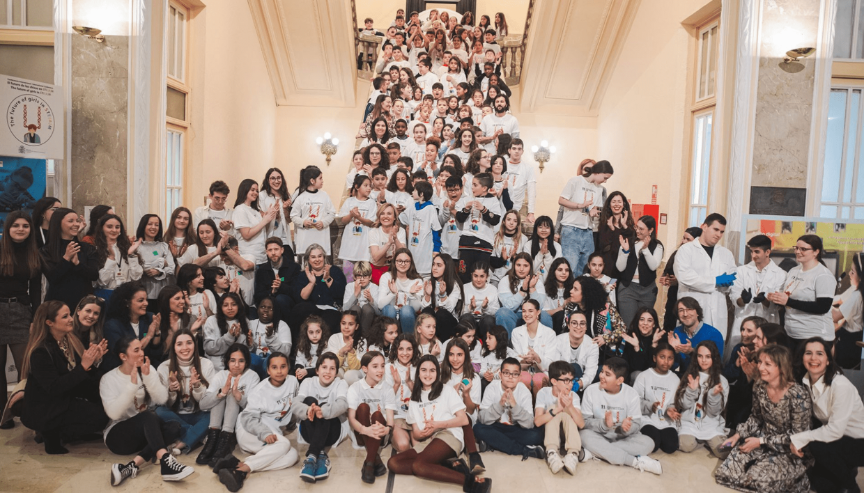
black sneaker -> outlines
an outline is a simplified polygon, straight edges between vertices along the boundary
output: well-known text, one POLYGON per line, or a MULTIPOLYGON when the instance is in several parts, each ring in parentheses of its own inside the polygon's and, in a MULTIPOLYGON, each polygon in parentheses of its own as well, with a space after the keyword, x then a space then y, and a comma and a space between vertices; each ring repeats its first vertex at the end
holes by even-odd
POLYGON ((242 488, 247 475, 247 473, 236 469, 221 469, 219 472, 219 480, 230 492, 235 493, 242 488))
POLYGON ((476 444, 477 446, 478 452, 485 452, 493 450, 482 440, 476 440, 476 444))
POLYGON ((545 459, 545 451, 543 447, 538 445, 539 446, 532 445, 528 445, 523 448, 522 458, 523 462, 529 458, 545 459))
POLYGON ((237 458, 232 455, 229 455, 220 459, 219 459, 213 467, 213 473, 217 474, 223 469, 235 469, 240 462, 237 458))
POLYGON ((113 464, 111 470, 110 481, 112 486, 118 486, 130 477, 135 478, 139 469, 135 464, 133 460, 127 464, 121 464, 117 463, 113 464))
POLYGON ((481 473, 485 471, 485 466, 483 462, 479 452, 468 453, 469 457, 469 462, 470 468, 472 473, 476 475, 481 473))
POLYGON ((190 466, 186 466, 177 461, 173 454, 165 453, 160 461, 161 467, 161 473, 163 481, 179 481, 194 473, 194 469, 190 466))

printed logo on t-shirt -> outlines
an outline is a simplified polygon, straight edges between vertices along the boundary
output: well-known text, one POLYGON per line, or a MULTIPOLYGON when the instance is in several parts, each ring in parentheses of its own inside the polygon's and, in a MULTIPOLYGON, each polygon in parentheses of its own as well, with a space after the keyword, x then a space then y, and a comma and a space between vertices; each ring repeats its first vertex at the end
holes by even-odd
POLYGON ((624 418, 626 420, 627 414, 625 408, 618 406, 613 406, 606 404, 600 404, 600 408, 602 412, 599 416, 605 419, 605 415, 606 411, 610 411, 612 415, 613 422, 613 426, 616 426, 622 423, 624 418))

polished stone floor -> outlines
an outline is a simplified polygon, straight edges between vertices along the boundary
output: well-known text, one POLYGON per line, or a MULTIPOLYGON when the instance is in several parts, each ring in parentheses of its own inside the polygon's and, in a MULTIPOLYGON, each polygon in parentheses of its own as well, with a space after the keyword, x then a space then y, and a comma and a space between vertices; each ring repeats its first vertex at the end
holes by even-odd
MULTIPOLYGON (((226 491, 209 469, 194 464, 194 456, 181 456, 179 461, 196 467, 196 472, 181 483, 162 482, 157 466, 145 465, 136 478, 128 480, 118 488, 110 488, 109 471, 112 463, 131 460, 110 453, 101 442, 76 443, 68 446, 70 453, 62 456, 47 456, 42 446, 33 441, 33 432, 25 428, 17 420, 14 430, 0 430, 0 492, 93 492, 110 490, 122 492, 183 491, 226 491)), ((731 491, 716 484, 710 474, 719 462, 710 457, 706 449, 689 454, 679 453, 668 455, 659 452, 653 455, 663 464, 663 475, 659 476, 625 467, 616 467, 596 460, 581 464, 573 477, 563 471, 553 476, 543 460, 531 459, 523 462, 518 458, 495 452, 483 454, 488 476, 493 478, 493 491, 537 493, 566 491, 573 488, 589 492, 648 492, 695 491, 706 493, 717 491, 731 491)), ((266 491, 270 487, 282 491, 308 490, 329 491, 386 491, 387 476, 379 478, 373 486, 360 481, 360 470, 364 454, 353 449, 347 440, 330 452, 333 468, 330 479, 310 485, 299 479, 300 464, 286 470, 252 474, 245 483, 244 491, 266 491)), ((403 476, 396 476, 393 491, 401 493, 424 492, 459 492, 461 488, 403 476)), ((385 460, 392 454, 389 446, 381 453, 385 460)), ((296 432, 289 437, 296 448, 296 432)), ((859 475, 859 485, 864 486, 864 475, 859 475)))

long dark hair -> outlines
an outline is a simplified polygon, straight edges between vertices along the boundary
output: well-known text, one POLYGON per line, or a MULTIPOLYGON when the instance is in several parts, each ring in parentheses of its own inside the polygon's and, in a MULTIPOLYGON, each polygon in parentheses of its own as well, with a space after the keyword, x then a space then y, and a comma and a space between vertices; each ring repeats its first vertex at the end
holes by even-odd
POLYGON ((475 373, 471 361, 470 350, 465 340, 460 337, 455 337, 448 342, 445 351, 445 355, 442 362, 440 380, 442 382, 449 382, 452 377, 453 369, 449 361, 450 352, 451 348, 456 347, 463 350, 465 359, 462 368, 462 374, 464 379, 473 380, 475 373))
POLYGON ((110 300, 107 313, 107 319, 118 319, 125 323, 130 322, 130 313, 129 315, 131 301, 135 294, 139 292, 146 292, 145 286, 139 281, 133 281, 122 284, 115 289, 110 300))
POLYGON ((223 367, 228 371, 230 359, 232 354, 236 352, 241 352, 244 358, 245 364, 243 374, 250 369, 250 361, 251 357, 249 348, 245 345, 238 343, 233 343, 228 349, 222 356, 223 367))
MULTIPOLYGON (((796 381, 800 383, 803 381, 803 377, 807 375, 807 371, 803 364, 803 358, 806 351, 806 346, 811 343, 817 343, 821 344, 827 359, 827 363, 824 375, 822 379, 825 385, 830 386, 835 375, 841 374, 842 376, 843 372, 837 364, 832 349, 833 343, 826 341, 820 337, 812 337, 799 344, 798 348, 795 355, 795 360, 793 364, 794 373, 796 381)), ((810 381, 811 385, 817 383, 810 381)))
POLYGON ((91 210, 89 218, 89 223, 88 228, 84 236, 88 236, 92 237, 95 233, 100 219, 110 211, 112 207, 108 205, 97 205, 91 210))
POLYGON ((641 336, 641 332, 639 329, 639 320, 643 314, 648 313, 653 318, 654 324, 652 336, 660 329, 659 321, 657 313, 653 307, 645 307, 643 306, 636 311, 634 318, 630 321, 623 321, 628 324, 627 333, 639 337, 641 336))
POLYGON ((104 299, 98 297, 94 295, 85 295, 79 302, 72 314, 73 318, 73 333, 84 343, 88 344, 92 341, 99 343, 103 338, 104 333, 103 328, 107 316, 107 312, 104 299), (85 329, 81 324, 77 313, 89 304, 96 304, 100 309, 100 314, 97 320, 91 328, 85 329), (83 337, 86 331, 87 335, 86 338, 83 337))
POLYGON ((558 294, 558 281, 555 275, 555 273, 562 264, 566 264, 570 273, 563 285, 564 298, 569 297, 569 292, 572 286, 573 280, 573 273, 569 263, 565 258, 561 257, 554 260, 549 268, 547 277, 544 283, 545 292, 549 298, 557 298, 558 294))
MULTIPOLYGON (((189 329, 183 328, 175 332, 170 342, 168 353, 169 369, 169 376, 172 372, 176 372, 177 378, 181 386, 181 394, 185 384, 185 376, 180 367, 179 359, 174 348, 177 338, 184 335, 190 337, 194 345, 193 355, 192 356, 191 367, 197 371, 202 385, 206 387, 210 385, 203 373, 201 367, 201 360, 197 341, 195 336, 189 329)), ((179 407, 182 399, 178 398, 174 402, 171 407, 176 411, 179 407)), ((199 406, 198 402, 193 399, 195 409, 199 406)), ((192 393, 190 387, 190 399, 192 393)))
POLYGON ((176 237, 178 232, 175 226, 175 221, 181 212, 185 212, 189 217, 189 222, 183 234, 185 235, 183 245, 188 248, 196 243, 196 237, 193 222, 193 217, 191 211, 187 208, 182 206, 175 209, 172 213, 164 234, 163 239, 166 243, 173 242, 176 237))
MULTIPOLYGON (((74 210, 67 208, 59 208, 54 212, 50 221, 48 239, 43 251, 45 252, 48 261, 55 264, 59 263, 64 255, 66 247, 62 238, 62 222, 64 218, 70 214, 78 215, 74 210)), ((82 246, 82 252, 87 247, 82 246)), ((72 241, 78 241, 74 237, 72 241)))
POLYGON ((391 345, 388 360, 391 363, 398 362, 398 349, 402 341, 408 341, 411 345, 413 353, 409 365, 415 365, 420 355, 420 352, 413 334, 400 333, 391 345))
POLYGON ((806 243, 815 250, 820 250, 817 256, 817 260, 824 265, 823 256, 824 252, 823 239, 817 235, 813 234, 806 234, 799 237, 796 241, 801 241, 806 243))
POLYGON ((421 402, 421 396, 423 388, 419 375, 421 365, 426 362, 430 362, 434 364, 437 377, 431 386, 430 392, 428 396, 428 401, 433 401, 439 397, 443 389, 443 384, 441 380, 441 369, 437 357, 430 354, 428 354, 421 357, 417 363, 415 371, 414 386, 411 395, 411 401, 417 402, 421 402))
POLYGON ((608 294, 602 284, 597 280, 589 276, 581 276, 574 278, 574 284, 579 283, 582 294, 582 304, 586 313, 593 312, 598 312, 605 309, 608 298, 608 294))
POLYGON ((366 339, 370 347, 373 346, 384 349, 387 345, 384 337, 387 327, 393 325, 399 326, 398 322, 393 318, 384 316, 375 317, 375 318, 369 330, 369 333, 366 339))
MULTIPOLYGON (((683 405, 683 398, 689 383, 689 375, 698 378, 701 370, 698 361, 698 349, 705 346, 709 351, 712 359, 712 364, 706 373, 708 374, 708 381, 702 396, 702 405, 703 409, 707 407, 707 400, 712 388, 721 383, 722 368, 723 370, 722 361, 717 346, 713 341, 706 340, 699 343, 693 351, 689 366, 682 375, 675 396, 674 406, 678 411, 683 413, 685 409, 683 405)), ((700 381, 700 386, 704 383, 700 381)), ((725 407, 725 402, 721 407, 725 407)))
MULTIPOLYGON (((509 343, 509 337, 505 328, 500 325, 496 325, 487 331, 487 341, 488 339, 488 335, 492 335, 496 340, 496 347, 494 350, 495 357, 501 360, 505 359, 507 355, 507 350, 509 343)), ((493 352, 489 350, 485 341, 484 342, 483 347, 480 354, 484 357, 493 352)))
MULTIPOLYGON (((178 285, 182 291, 189 291, 189 285, 198 275, 199 271, 203 272, 201 267, 195 264, 183 264, 177 272, 176 279, 177 287, 178 285)), ((203 291, 203 287, 201 291, 203 291)))
MULTIPOLYGON (((242 204, 244 204, 251 189, 253 185, 258 185, 256 181, 252 179, 243 179, 238 187, 238 193, 234 206, 235 208, 242 204)), ((259 202, 257 197, 250 206, 252 209, 257 211, 259 208, 259 202)), ((283 183, 284 181, 284 174, 283 176, 283 183)))
MULTIPOLYGON (((311 181, 318 178, 323 173, 317 166, 311 165, 301 169, 299 176, 299 184, 297 188, 298 195, 301 194, 307 190, 311 181)), ((386 149, 382 153, 382 161, 386 155, 386 149)))
MULTIPOLYGON (((46 196, 38 200, 34 205, 32 209, 32 216, 35 227, 40 228, 46 211, 47 211, 56 203, 61 202, 60 200, 54 197, 50 197, 46 196)), ((50 220, 49 222, 49 228, 50 226, 50 220)))
POLYGON ((550 254, 555 257, 557 253, 554 243, 554 223, 550 217, 545 215, 537 218, 534 224, 531 239, 531 255, 532 259, 535 258, 540 249, 540 241, 541 239, 538 232, 539 227, 546 225, 549 229, 549 235, 547 238, 547 246, 550 254))
MULTIPOLYGON (((463 285, 459 277, 455 262, 449 254, 440 253, 437 257, 443 261, 445 267, 441 278, 437 279, 430 275, 430 279, 434 284, 441 280, 445 281, 446 292, 447 296, 453 290, 454 286, 458 287, 460 297, 455 308, 456 313, 461 313, 463 302, 465 297, 464 292, 463 285)), ((433 297, 432 303, 433 308, 437 306, 437 297, 433 297)))
POLYGON ((94 238, 94 244, 96 248, 96 252, 100 268, 104 266, 107 260, 109 251, 109 246, 104 231, 105 224, 110 220, 114 219, 118 221, 120 225, 120 233, 116 241, 117 248, 123 261, 128 261, 128 250, 132 247, 126 231, 125 225, 119 216, 111 214, 107 214, 101 218, 94 238))
MULTIPOLYGON (((159 293, 157 297, 158 312, 160 315, 160 332, 166 335, 171 333, 171 318, 170 301, 175 295, 184 291, 179 286, 173 285, 166 285, 159 293)), ((189 323, 190 317, 188 310, 189 306, 179 315, 181 327, 187 327, 189 323)), ((167 337, 164 337, 165 345, 164 349, 166 353, 169 350, 167 337)))
POLYGON ((354 310, 348 310, 343 312, 340 318, 340 323, 341 325, 341 320, 347 316, 353 317, 355 322, 356 327, 355 331, 352 335, 352 348, 356 350, 365 352, 368 348, 367 340, 363 336, 362 327, 360 323, 360 316, 358 312, 354 310))
POLYGON ((389 191, 395 193, 399 191, 398 186, 396 180, 398 174, 404 174, 406 178, 405 193, 412 194, 414 190, 413 186, 410 172, 406 169, 402 168, 397 168, 393 173, 386 188, 389 191))
POLYGON ((389 272, 391 272, 392 279, 396 280, 397 277, 396 262, 397 257, 403 253, 408 255, 410 259, 409 268, 405 274, 407 278, 412 280, 421 279, 421 277, 417 271, 411 251, 407 248, 399 248, 394 253, 389 265, 389 272))
POLYGON ((260 187, 260 191, 266 192, 270 195, 275 197, 278 192, 278 197, 284 201, 290 197, 286 183, 287 181, 284 173, 278 168, 268 168, 260 187), (269 183, 269 179, 274 172, 278 172, 282 178, 282 184, 280 188, 274 192, 271 188, 269 183))
POLYGON ((511 294, 515 294, 519 288, 519 284, 522 280, 519 279, 515 271, 516 262, 521 259, 529 263, 529 272, 527 276, 528 278, 534 274, 533 267, 533 259, 531 255, 526 252, 519 252, 513 258, 511 267, 507 272, 507 281, 509 284, 509 291, 511 294))
POLYGON ((383 116, 379 116, 371 122, 371 129, 368 138, 369 142, 384 144, 388 142, 392 137, 390 133, 389 122, 383 116), (380 141, 375 131, 375 127, 378 122, 385 122, 385 131, 380 141))
MULTIPOLYGON (((622 214, 626 211, 627 213, 627 218, 623 227, 628 230, 633 231, 635 230, 635 225, 632 212, 629 201, 623 193, 619 191, 614 191, 608 195, 602 209, 599 220, 599 228, 605 230, 609 230, 608 222, 609 218, 613 216, 613 213, 610 205, 612 200, 616 197, 620 197, 623 203, 622 214)), ((594 167, 586 167, 586 170, 592 170, 594 167)))
POLYGON ((139 222, 136 232, 136 237, 142 239, 146 239, 146 235, 145 233, 146 227, 150 219, 155 217, 159 222, 158 231, 154 239, 157 243, 162 241, 163 231, 163 226, 161 218, 155 214, 145 214, 139 222))
POLYGON ((363 184, 365 181, 370 180, 370 177, 366 175, 362 175, 358 174, 355 177, 351 187, 349 191, 349 196, 355 197, 358 190, 363 184))
POLYGON ((30 233, 22 243, 26 251, 26 267, 29 269, 28 278, 41 271, 42 265, 35 238, 35 231, 34 224, 28 214, 22 210, 16 210, 8 213, 4 223, 4 233, 0 242, 0 275, 7 277, 13 277, 17 261, 14 249, 15 243, 9 233, 11 226, 19 219, 24 219, 30 227, 30 233))
POLYGON ((297 346, 297 354, 302 354, 308 359, 312 359, 311 350, 311 342, 308 336, 308 329, 309 325, 316 324, 321 328, 321 338, 319 341, 316 356, 320 356, 324 351, 330 336, 330 332, 329 328, 323 319, 317 315, 309 315, 303 322, 300 328, 297 346))
MULTIPOLYGON (((470 151, 469 158, 464 168, 464 173, 469 173, 475 176, 481 172, 479 162, 485 149, 476 147, 476 136, 474 138, 473 127, 467 128, 460 131, 460 138, 456 142, 461 142, 461 135, 467 132, 472 135, 472 145, 475 147, 470 151)), ((488 171, 491 173, 491 156, 490 159, 490 166, 488 171)), ((461 145, 459 147, 461 150, 461 145)))
POLYGON ((227 319, 223 311, 223 307, 226 300, 230 299, 234 301, 238 308, 236 319, 237 322, 240 326, 241 332, 244 336, 249 333, 249 329, 246 314, 246 306, 245 304, 237 293, 226 292, 219 301, 217 308, 216 319, 221 335, 225 335, 228 330, 227 319))

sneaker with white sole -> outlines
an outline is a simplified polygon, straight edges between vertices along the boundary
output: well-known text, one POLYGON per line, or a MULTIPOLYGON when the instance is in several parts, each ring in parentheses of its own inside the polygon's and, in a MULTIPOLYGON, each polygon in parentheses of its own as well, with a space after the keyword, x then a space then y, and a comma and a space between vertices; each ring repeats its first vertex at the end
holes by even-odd
POLYGON ((301 479, 305 482, 310 483, 315 483, 316 481, 315 473, 316 471, 318 459, 314 454, 311 454, 306 456, 300 475, 301 479))
POLYGON ((659 461, 651 458, 647 456, 636 456, 636 463, 633 467, 637 469, 644 472, 646 471, 658 475, 662 475, 662 467, 659 461))
POLYGON ((574 452, 570 452, 565 455, 563 459, 563 467, 569 474, 574 475, 579 462, 578 455, 574 452))
POLYGON ((160 461, 161 467, 161 473, 163 481, 179 481, 194 473, 194 468, 181 464, 172 454, 165 453, 160 461))
POLYGON ((547 450, 546 462, 553 474, 557 474, 564 466, 564 463, 561 458, 557 450, 547 450))
POLYGON ((594 459, 594 455, 589 451, 591 450, 585 449, 583 446, 583 450, 582 448, 583 453, 580 459, 580 462, 586 462, 590 460, 594 459))
POLYGON ((121 464, 117 463, 112 465, 110 480, 112 486, 118 486, 128 478, 136 478, 139 469, 135 464, 133 460, 127 464, 121 464))

